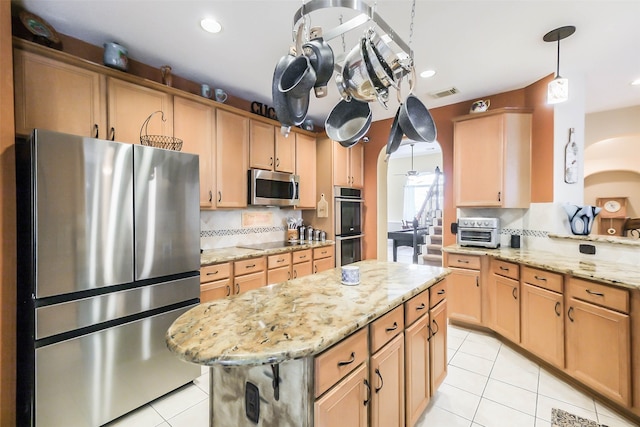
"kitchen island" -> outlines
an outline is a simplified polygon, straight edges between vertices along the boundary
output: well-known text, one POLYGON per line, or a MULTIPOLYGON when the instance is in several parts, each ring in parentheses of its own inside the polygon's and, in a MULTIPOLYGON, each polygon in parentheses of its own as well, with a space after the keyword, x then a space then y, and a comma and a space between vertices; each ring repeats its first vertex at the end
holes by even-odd
MULTIPOLYGON (((364 261, 353 264, 360 267, 360 285, 342 286, 340 268, 258 289, 237 296, 199 305, 177 319, 166 334, 168 348, 184 361, 210 366, 211 388, 210 392, 211 426, 253 426, 257 425, 300 426, 323 425, 314 420, 314 408, 318 413, 317 398, 332 392, 318 389, 322 372, 318 372, 317 356, 331 348, 326 354, 355 339, 356 350, 347 352, 346 360, 339 359, 338 366, 348 379, 366 365, 369 358, 368 325, 388 313, 403 309, 404 303, 419 295, 427 295, 430 287, 440 284, 439 295, 444 298, 443 280, 449 271, 442 268, 374 261, 364 261), (259 421, 249 421, 252 416, 259 421)), ((402 333, 397 320, 390 329, 402 333)), ((429 311, 423 302, 416 310, 429 311)), ((360 397, 367 403, 368 390, 360 397)), ((405 316, 401 313, 400 318, 404 326, 405 316)), ((366 388, 374 378, 368 378, 366 388)))

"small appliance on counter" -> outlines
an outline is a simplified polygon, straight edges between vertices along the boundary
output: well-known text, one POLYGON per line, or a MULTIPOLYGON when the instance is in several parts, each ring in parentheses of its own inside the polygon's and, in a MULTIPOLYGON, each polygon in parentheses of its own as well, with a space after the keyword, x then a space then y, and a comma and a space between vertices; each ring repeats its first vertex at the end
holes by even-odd
POLYGON ((474 246, 488 248, 498 248, 500 245, 499 233, 500 235, 499 222, 499 218, 467 217, 458 219, 457 234, 457 243, 461 246, 474 246))

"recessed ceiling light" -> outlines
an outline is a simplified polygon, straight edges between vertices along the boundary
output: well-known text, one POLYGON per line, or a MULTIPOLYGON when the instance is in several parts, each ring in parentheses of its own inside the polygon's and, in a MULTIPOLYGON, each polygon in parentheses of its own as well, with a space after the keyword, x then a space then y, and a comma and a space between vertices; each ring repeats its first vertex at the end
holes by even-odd
POLYGON ((203 29, 208 32, 213 33, 218 33, 222 30, 222 26, 219 22, 212 18, 205 18, 201 20, 200 24, 203 29))
POLYGON ((631 85, 636 86, 640 86, 640 78, 637 79, 631 82, 631 85))
POLYGON ((436 73, 436 71, 434 70, 426 70, 420 73, 420 77, 424 78, 428 78, 433 77, 436 73))

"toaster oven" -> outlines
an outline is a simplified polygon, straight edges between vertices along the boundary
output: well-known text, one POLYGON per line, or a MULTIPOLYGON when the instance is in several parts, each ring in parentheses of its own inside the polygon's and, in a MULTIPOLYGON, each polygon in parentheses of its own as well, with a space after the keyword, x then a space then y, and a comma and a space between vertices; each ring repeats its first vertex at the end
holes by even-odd
POLYGON ((461 246, 473 246, 489 248, 497 248, 500 246, 499 229, 499 218, 466 217, 468 218, 458 218, 457 239, 457 243, 461 246))

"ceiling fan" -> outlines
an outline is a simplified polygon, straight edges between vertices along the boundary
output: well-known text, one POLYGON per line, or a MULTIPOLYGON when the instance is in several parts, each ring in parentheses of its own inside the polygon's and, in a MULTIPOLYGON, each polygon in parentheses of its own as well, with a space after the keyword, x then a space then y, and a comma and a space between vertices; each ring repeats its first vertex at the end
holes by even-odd
POLYGON ((414 155, 414 143, 409 144, 411 147, 411 170, 408 170, 406 173, 402 174, 394 174, 397 175, 403 175, 408 177, 411 176, 415 176, 419 175, 420 172, 414 169, 414 163, 413 165, 414 155))

